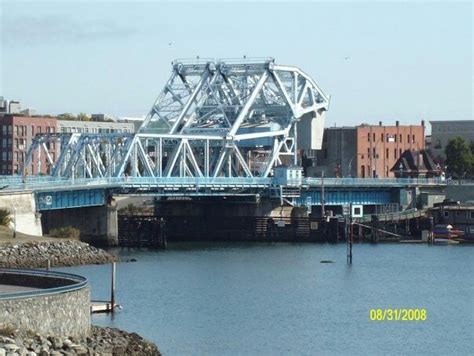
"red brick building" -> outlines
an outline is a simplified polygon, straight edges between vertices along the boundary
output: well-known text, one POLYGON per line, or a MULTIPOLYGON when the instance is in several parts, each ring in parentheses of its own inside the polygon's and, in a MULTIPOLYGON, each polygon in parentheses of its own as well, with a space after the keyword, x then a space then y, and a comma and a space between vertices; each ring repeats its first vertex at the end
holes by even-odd
MULTIPOLYGON (((33 138, 36 134, 43 133, 52 133, 57 132, 57 119, 48 117, 30 117, 11 114, 7 114, 0 117, 0 175, 9 175, 21 173, 28 174, 38 174, 38 160, 35 156, 33 162, 30 167, 23 167, 25 158, 33 138)), ((41 173, 49 173, 51 168, 47 163, 45 155, 41 156, 41 173)), ((49 147, 51 154, 55 156, 59 147, 49 147)), ((52 157, 53 161, 56 158, 52 157)))
POLYGON ((396 126, 384 126, 364 125, 356 127, 357 133, 357 176, 362 178, 367 177, 394 177, 394 173, 390 171, 405 150, 418 151, 425 149, 424 121, 421 125, 399 125, 397 121, 396 126))
POLYGON ((316 159, 312 167, 308 169, 308 176, 320 176, 323 170, 326 177, 352 177, 367 178, 371 177, 386 178, 392 178, 396 175, 391 170, 399 158, 406 150, 419 151, 425 149, 424 123, 422 120, 421 125, 401 125, 397 122, 392 126, 383 126, 381 122, 377 125, 369 125, 365 124, 354 127, 334 127, 326 128, 324 132, 322 148, 316 155, 316 159))

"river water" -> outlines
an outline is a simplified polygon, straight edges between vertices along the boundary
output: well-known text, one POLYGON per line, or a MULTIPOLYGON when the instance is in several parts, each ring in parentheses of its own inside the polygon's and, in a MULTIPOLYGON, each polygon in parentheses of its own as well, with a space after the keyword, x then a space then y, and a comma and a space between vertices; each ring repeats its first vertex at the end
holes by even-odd
MULTIPOLYGON (((273 355, 280 354, 317 355, 349 354, 356 355, 408 354, 474 355, 474 246, 438 246, 398 244, 359 244, 354 246, 354 258, 352 266, 346 265, 346 248, 344 244, 236 243, 183 243, 169 245, 168 250, 160 251, 117 249, 112 251, 125 260, 134 258, 136 262, 120 263, 117 267, 117 302, 124 307, 113 315, 93 315, 93 323, 133 331, 155 342, 165 355, 273 355), (427 310, 427 321, 370 321, 369 310, 375 308, 422 308, 427 310), (320 263, 328 259, 335 263, 320 263)), ((109 296, 110 266, 83 266, 60 269, 87 276, 91 285, 93 299, 104 299, 109 296)))

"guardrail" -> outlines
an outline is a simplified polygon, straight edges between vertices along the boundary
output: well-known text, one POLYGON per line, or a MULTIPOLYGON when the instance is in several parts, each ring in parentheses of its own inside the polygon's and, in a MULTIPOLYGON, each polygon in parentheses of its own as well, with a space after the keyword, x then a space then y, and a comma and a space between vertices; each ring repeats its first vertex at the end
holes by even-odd
POLYGON ((33 277, 37 276, 39 277, 56 278, 73 282, 69 285, 51 288, 9 293, 0 293, 0 300, 6 300, 39 296, 43 296, 67 292, 81 289, 87 286, 88 282, 86 278, 78 275, 61 272, 46 271, 27 269, 20 269, 0 268, 0 274, 23 275, 33 277))
MULTIPOLYGON (((47 176, 29 177, 24 178, 17 176, 15 177, 0 177, 0 191, 15 191, 32 190, 39 191, 43 190, 60 189, 104 187, 166 187, 170 186, 179 187, 205 187, 209 186, 232 187, 265 187, 276 186, 274 178, 244 177, 125 177, 89 178, 59 178, 47 176)), ((343 187, 412 186, 426 186, 447 185, 446 181, 434 178, 430 179, 394 178, 324 178, 324 184, 326 186, 343 187)), ((312 187, 321 186, 323 182, 322 178, 304 178, 300 181, 302 186, 312 187)))

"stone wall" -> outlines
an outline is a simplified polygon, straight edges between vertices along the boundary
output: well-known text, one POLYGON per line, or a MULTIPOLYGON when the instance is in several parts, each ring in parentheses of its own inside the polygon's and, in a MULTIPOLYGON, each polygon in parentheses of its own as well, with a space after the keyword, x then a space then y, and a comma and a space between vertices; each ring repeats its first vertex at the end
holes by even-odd
MULTIPOLYGON (((42 235, 41 214, 36 213, 36 208, 34 196, 33 192, 25 192, 23 193, 18 193, 0 194, 0 208, 6 209, 11 212, 12 219, 16 216, 16 231, 27 234, 40 236, 42 235), (14 212, 16 208, 16 214, 14 212)), ((12 222, 11 226, 13 229, 14 225, 12 222)))
POLYGON ((48 295, 5 300, 0 300, 0 324, 12 325, 23 330, 30 330, 36 333, 44 335, 84 337, 89 335, 91 326, 90 313, 90 293, 89 286, 88 285, 78 290, 48 295))

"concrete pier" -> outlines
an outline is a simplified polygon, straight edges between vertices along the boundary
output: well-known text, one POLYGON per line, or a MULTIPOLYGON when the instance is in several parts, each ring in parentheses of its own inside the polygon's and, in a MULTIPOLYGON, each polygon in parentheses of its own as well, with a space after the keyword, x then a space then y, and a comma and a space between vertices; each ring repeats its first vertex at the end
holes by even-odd
POLYGON ((23 192, 18 192, 7 194, 0 194, 0 208, 6 209, 10 212, 12 220, 10 227, 18 232, 31 235, 42 236, 41 213, 36 212, 36 207, 34 193, 30 191, 25 191, 23 192))
POLYGON ((45 234, 49 233, 51 229, 69 226, 79 229, 81 240, 99 246, 118 246, 118 233, 117 210, 116 206, 105 206, 78 208, 44 211, 42 217, 42 224, 45 234))

